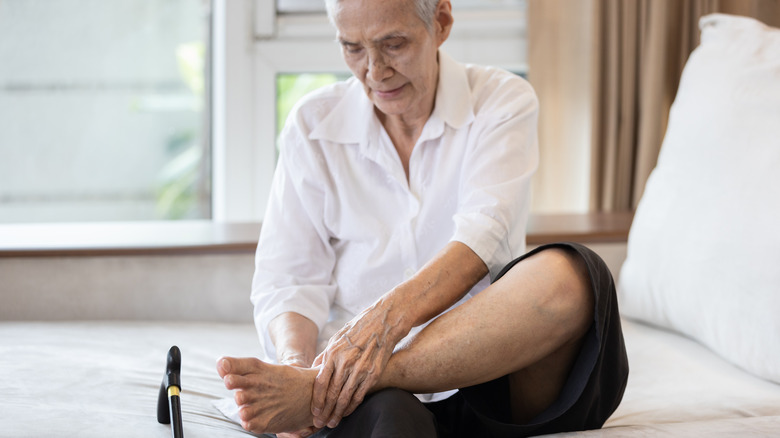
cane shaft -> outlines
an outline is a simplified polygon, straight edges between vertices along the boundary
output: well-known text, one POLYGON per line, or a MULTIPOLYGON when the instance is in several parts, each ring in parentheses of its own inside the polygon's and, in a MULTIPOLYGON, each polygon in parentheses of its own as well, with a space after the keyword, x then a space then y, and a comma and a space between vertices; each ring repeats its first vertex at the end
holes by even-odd
POLYGON ((170 386, 168 389, 169 409, 170 415, 170 421, 173 438, 183 438, 183 427, 181 413, 181 407, 179 386, 170 386))

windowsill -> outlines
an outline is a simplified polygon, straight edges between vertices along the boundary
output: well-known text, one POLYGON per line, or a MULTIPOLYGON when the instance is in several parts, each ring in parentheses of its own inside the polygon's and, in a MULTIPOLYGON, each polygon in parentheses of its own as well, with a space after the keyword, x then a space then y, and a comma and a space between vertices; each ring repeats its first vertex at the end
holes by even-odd
POLYGON ((527 245, 538 245, 555 242, 566 241, 582 243, 603 243, 626 242, 633 217, 633 212, 611 212, 607 213, 555 214, 531 214, 527 228, 527 245))
MULTIPOLYGON (((222 223, 206 221, 173 222, 38 224, 0 225, 0 258, 21 257, 102 256, 194 254, 251 253, 255 251, 261 223, 222 223)), ((531 215, 528 226, 527 242, 530 246, 559 241, 571 241, 583 243, 626 242, 633 214, 629 212, 606 213, 531 215)))
POLYGON ((0 225, 0 257, 106 256, 133 255, 208 254, 254 252, 260 229, 260 223, 222 223, 207 221, 156 222, 59 223, 55 224, 22 224, 0 225))

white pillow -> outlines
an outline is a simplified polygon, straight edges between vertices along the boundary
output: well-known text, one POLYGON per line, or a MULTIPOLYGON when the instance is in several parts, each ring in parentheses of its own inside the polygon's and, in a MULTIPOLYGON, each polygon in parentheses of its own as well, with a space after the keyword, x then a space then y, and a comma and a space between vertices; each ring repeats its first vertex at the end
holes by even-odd
POLYGON ((627 258, 622 268, 618 287, 621 313, 625 316, 675 330, 698 340, 726 359, 756 375, 780 383, 780 31, 749 18, 715 14, 701 18, 702 43, 690 56, 683 72, 677 96, 671 109, 668 127, 657 165, 649 178, 629 234, 627 258))

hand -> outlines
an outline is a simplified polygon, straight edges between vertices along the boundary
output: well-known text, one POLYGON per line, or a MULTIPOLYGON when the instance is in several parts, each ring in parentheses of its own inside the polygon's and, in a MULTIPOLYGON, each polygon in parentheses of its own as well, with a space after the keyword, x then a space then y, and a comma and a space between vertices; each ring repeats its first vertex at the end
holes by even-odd
POLYGON ((367 393, 378 381, 398 341, 409 332, 410 328, 404 328, 401 318, 393 318, 388 306, 380 301, 356 317, 331 338, 327 347, 314 361, 314 367, 321 367, 314 383, 311 408, 315 427, 336 427, 342 418, 352 413, 363 400, 367 393))

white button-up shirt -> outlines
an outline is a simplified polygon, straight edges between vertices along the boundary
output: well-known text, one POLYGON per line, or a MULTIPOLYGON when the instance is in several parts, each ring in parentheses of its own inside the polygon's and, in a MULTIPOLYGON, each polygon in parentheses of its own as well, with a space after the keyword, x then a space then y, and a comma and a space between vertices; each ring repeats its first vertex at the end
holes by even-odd
MULTIPOLYGON (((410 156, 408 181, 396 150, 361 85, 355 78, 320 89, 302 100, 292 112, 281 135, 281 154, 274 178, 271 194, 258 245, 252 291, 255 323, 268 360, 274 361, 277 355, 266 330, 270 321, 283 312, 296 312, 312 320, 320 330, 320 350, 340 327, 399 283, 407 280, 450 241, 460 241, 472 249, 486 264, 493 278, 507 262, 524 253, 530 179, 538 164, 536 128, 538 103, 531 86, 522 78, 499 69, 458 64, 440 50, 440 73, 434 108, 410 156)), ((487 277, 472 289, 464 300, 488 286, 487 277)))

